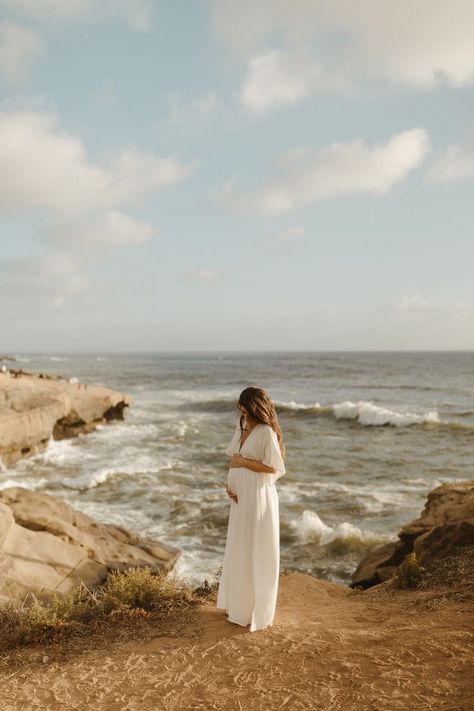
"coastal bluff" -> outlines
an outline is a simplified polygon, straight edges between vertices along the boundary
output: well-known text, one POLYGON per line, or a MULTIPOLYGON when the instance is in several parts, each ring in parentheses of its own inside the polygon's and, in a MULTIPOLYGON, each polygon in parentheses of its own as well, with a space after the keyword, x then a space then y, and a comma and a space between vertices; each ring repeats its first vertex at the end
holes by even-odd
MULTIPOLYGON (((171 570, 181 554, 180 550, 157 541, 146 539, 120 526, 97 522, 58 497, 20 487, 11 487, 0 490, 0 599, 22 601, 29 591, 44 600, 68 594, 82 582, 91 589, 106 580, 111 570, 123 570, 134 566, 171 570)), ((81 383, 75 378, 67 379, 62 376, 28 372, 3 366, 0 372, 0 469, 15 464, 19 459, 37 454, 46 448, 50 439, 62 439, 93 431, 98 424, 124 419, 124 411, 132 402, 131 398, 120 392, 101 386, 81 383)))
POLYGON ((457 547, 474 543, 474 480, 442 484, 429 492, 425 506, 419 517, 403 526, 398 534, 398 540, 389 542, 368 552, 360 562, 352 577, 352 586, 371 587, 395 577, 403 562, 410 553, 415 553, 420 564, 424 565, 449 554, 457 547))
POLYGON ((179 549, 155 541, 142 538, 133 532, 117 525, 100 523, 74 508, 58 497, 20 487, 11 487, 0 491, 0 599, 12 599, 22 602, 27 592, 33 592, 39 599, 48 600, 56 594, 60 597, 69 593, 83 581, 90 589, 105 581, 111 570, 124 570, 131 567, 148 566, 155 570, 171 570, 181 553, 179 549))
POLYGON ((19 459, 37 454, 46 448, 50 439, 62 439, 93 431, 98 424, 124 418, 124 409, 132 404, 131 398, 120 392, 102 386, 79 383, 76 378, 67 379, 63 377, 41 373, 29 373, 19 369, 7 369, 4 365, 0 373, 0 468, 14 465, 19 459))

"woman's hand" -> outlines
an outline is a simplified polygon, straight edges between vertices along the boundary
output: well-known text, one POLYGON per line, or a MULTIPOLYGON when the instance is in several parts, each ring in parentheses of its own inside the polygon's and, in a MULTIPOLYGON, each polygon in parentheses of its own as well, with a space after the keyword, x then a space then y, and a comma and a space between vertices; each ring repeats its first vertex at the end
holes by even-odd
POLYGON ((236 503, 238 503, 238 499, 237 494, 230 489, 228 488, 230 487, 226 486, 226 491, 229 497, 236 503))
POLYGON ((243 467, 245 464, 245 458, 239 453, 235 453, 231 455, 230 460, 230 467, 234 467, 236 468, 243 467))

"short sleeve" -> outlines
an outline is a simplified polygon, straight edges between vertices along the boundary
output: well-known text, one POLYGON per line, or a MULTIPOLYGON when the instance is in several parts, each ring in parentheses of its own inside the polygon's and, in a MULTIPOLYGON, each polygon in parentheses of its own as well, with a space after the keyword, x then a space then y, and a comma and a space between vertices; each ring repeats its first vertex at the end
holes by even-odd
POLYGON ((285 465, 282 457, 277 435, 271 426, 268 425, 263 428, 263 432, 262 436, 263 454, 262 463, 276 470, 274 474, 268 475, 271 484, 273 483, 286 473, 285 465))
POLYGON ((225 450, 225 454, 230 456, 239 450, 239 443, 241 430, 240 427, 240 423, 238 422, 231 440, 229 444, 225 450))

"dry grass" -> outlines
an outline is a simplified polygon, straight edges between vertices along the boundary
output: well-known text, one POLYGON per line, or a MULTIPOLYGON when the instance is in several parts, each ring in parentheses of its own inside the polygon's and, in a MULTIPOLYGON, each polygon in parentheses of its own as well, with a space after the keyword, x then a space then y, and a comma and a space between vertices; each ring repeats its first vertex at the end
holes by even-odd
POLYGON ((474 600, 474 543, 453 548, 447 555, 425 564, 423 574, 418 589, 425 591, 431 590, 436 591, 442 591, 445 597, 462 602, 469 602, 474 600))
POLYGON ((195 606, 204 598, 211 594, 215 583, 211 585, 206 580, 204 585, 194 589, 184 581, 170 576, 164 571, 156 572, 147 567, 129 569, 125 572, 113 571, 104 585, 91 590, 83 583, 65 598, 55 597, 48 603, 41 602, 34 594, 29 594, 21 604, 9 601, 0 605, 0 649, 5 650, 33 644, 42 645, 89 635, 95 631, 100 633, 110 626, 138 626, 141 621, 155 624, 164 624, 179 617, 183 620, 189 619, 195 606))
POLYGON ((380 603, 384 605, 396 607, 402 605, 404 612, 407 616, 414 616, 427 613, 439 613, 449 604, 457 606, 460 611, 464 608, 468 609, 474 600, 474 544, 465 544, 452 549, 448 554, 433 560, 423 562, 423 566, 419 566, 419 571, 415 570, 418 563, 410 563, 411 572, 401 574, 402 583, 397 577, 362 591, 361 595, 370 597, 375 604, 380 603))
POLYGON ((394 582, 396 587, 403 589, 410 588, 416 588, 420 585, 425 569, 420 565, 415 552, 412 552, 406 556, 400 565, 394 582))

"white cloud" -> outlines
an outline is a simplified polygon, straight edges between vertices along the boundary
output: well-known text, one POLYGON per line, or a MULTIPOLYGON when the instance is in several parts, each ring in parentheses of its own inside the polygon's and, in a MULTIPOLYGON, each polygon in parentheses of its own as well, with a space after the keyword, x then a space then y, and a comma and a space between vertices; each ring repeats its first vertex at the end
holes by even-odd
POLYGON ((269 181, 256 190, 254 194, 239 194, 229 182, 217 195, 226 205, 243 212, 258 212, 269 215, 291 211, 299 207, 317 200, 330 198, 339 195, 361 193, 381 195, 386 193, 395 185, 407 177, 409 173, 421 164, 429 149, 429 138, 425 129, 415 128, 392 136, 386 144, 368 146, 360 139, 347 143, 337 143, 318 149, 304 147, 288 151, 282 158, 280 171, 282 175, 269 181))
POLYGON ((220 110, 219 100, 216 94, 211 92, 187 101, 181 94, 174 92, 169 94, 165 98, 169 105, 169 113, 167 119, 171 124, 188 127, 194 125, 203 123, 220 110))
POLYGON ((42 309, 57 310, 72 304, 77 300, 83 299, 89 288, 88 280, 81 272, 81 261, 77 254, 74 258, 67 250, 61 250, 54 253, 14 259, 7 262, 0 262, 0 310, 10 317, 15 313, 41 313, 42 309))
POLYGON ((424 297, 417 293, 413 294, 405 295, 398 300, 388 304, 388 308, 394 311, 402 313, 414 313, 432 311, 435 307, 432 301, 424 297))
MULTIPOLYGON (((146 32, 151 28, 153 17, 153 7, 152 0, 0 0, 0 9, 9 14, 9 19, 14 18, 30 21, 44 28, 56 23, 84 21, 108 21, 115 16, 121 18, 135 31, 146 32)), ((45 43, 42 37, 36 30, 22 26, 12 21, 0 22, 0 73, 12 84, 19 85, 24 81, 32 64, 44 51, 45 43)))
POLYGON ((121 15, 126 21, 132 29, 143 32, 147 31, 151 28, 153 17, 153 3, 149 0, 109 0, 108 4, 99 1, 95 4, 99 7, 103 6, 108 9, 108 13, 121 15))
POLYGON ((200 268, 196 269, 189 269, 181 273, 182 278, 187 280, 200 281, 211 281, 215 279, 217 275, 215 271, 211 269, 207 268, 200 268))
MULTIPOLYGON (((295 100, 321 88, 313 73, 342 77, 344 85, 372 82, 425 90, 441 85, 458 87, 474 83, 474 43, 471 36, 474 23, 474 3, 470 0, 453 0, 449 3, 437 0, 427 3, 420 0, 401 0, 391 3, 378 0, 339 0, 329 3, 324 0, 261 0, 257 3, 252 0, 212 0, 212 20, 215 33, 224 46, 246 60, 253 69, 244 81, 243 100, 248 104, 248 85, 254 87, 249 99, 253 107, 262 103, 270 108, 268 94, 278 78, 272 66, 265 68, 263 59, 271 46, 283 48, 285 59, 283 70, 287 92, 281 90, 281 96, 295 100), (298 72, 287 69, 304 52, 315 57, 304 69, 298 82, 298 72), (269 87, 256 79, 266 73, 270 76, 269 87)), ((270 63, 276 65, 278 59, 274 56, 270 63)), ((286 102, 274 100, 272 106, 286 102)))
POLYGON ((31 111, 0 113, 0 211, 19 211, 31 208, 45 208, 53 211, 73 214, 91 210, 110 208, 135 199, 163 187, 179 182, 191 172, 192 166, 182 164, 172 158, 161 158, 132 149, 125 150, 114 157, 107 167, 90 161, 80 140, 60 129, 56 117, 50 114, 31 111))
POLYGON ((87 19, 92 20, 103 20, 115 16, 123 18, 133 30, 146 31, 151 27, 153 12, 153 3, 149 0, 0 0, 0 8, 3 7, 16 16, 23 17, 41 24, 48 24, 55 21, 74 21, 87 19))
POLYGON ((437 156, 427 170, 426 175, 429 181, 436 183, 443 183, 466 180, 474 177, 474 145, 465 145, 455 144, 448 147, 444 152, 437 156))
POLYGON ((440 333, 446 338, 444 346, 447 350, 452 347, 452 342, 464 344, 460 347, 472 347, 473 343, 474 323, 474 312, 464 299, 453 301, 445 299, 430 299, 418 293, 412 293, 403 295, 400 299, 382 305, 381 312, 388 312, 392 315, 381 322, 380 330, 388 330, 394 333, 403 332, 417 343, 417 337, 429 341, 420 347, 440 348, 440 333), (450 334, 454 334, 452 341, 450 334))
POLYGON ((299 225, 293 225, 283 229, 277 233, 276 238, 278 241, 287 242, 296 241, 301 239, 306 236, 306 231, 303 226, 299 225))
POLYGON ((86 276, 88 264, 105 258, 107 249, 130 245, 140 245, 150 240, 157 231, 153 224, 130 217, 122 212, 123 205, 136 201, 147 194, 178 182, 188 175, 192 168, 171 158, 162 158, 130 148, 120 151, 104 165, 88 159, 83 143, 76 137, 62 131, 55 116, 44 112, 26 110, 0 113, 0 213, 26 215, 34 220, 36 229, 43 241, 44 251, 37 256, 0 263, 0 292, 2 309, 27 316, 43 309, 87 309, 98 289, 97 285, 90 285, 86 276))
POLYGON ((42 21, 56 19, 75 19, 83 16, 92 11, 95 3, 93 0, 0 0, 0 7, 18 16, 24 17, 34 21, 42 21))
POLYGON ((53 245, 69 245, 76 250, 86 249, 96 247, 119 247, 127 245, 134 245, 146 243, 156 234, 156 228, 150 223, 137 220, 118 211, 111 211, 104 214, 89 216, 78 223, 56 225, 51 231, 46 234, 46 241, 53 245))
POLYGON ((21 85, 25 79, 31 67, 35 61, 42 53, 44 48, 44 44, 41 38, 35 31, 12 22, 4 22, 0 24, 0 74, 9 82, 14 85, 21 85))
POLYGON ((247 75, 242 86, 240 97, 242 104, 247 108, 256 113, 262 113, 270 109, 287 104, 292 104, 310 94, 320 79, 320 71, 308 58, 303 56, 299 57, 284 51, 270 50, 252 57, 248 60, 247 75))

